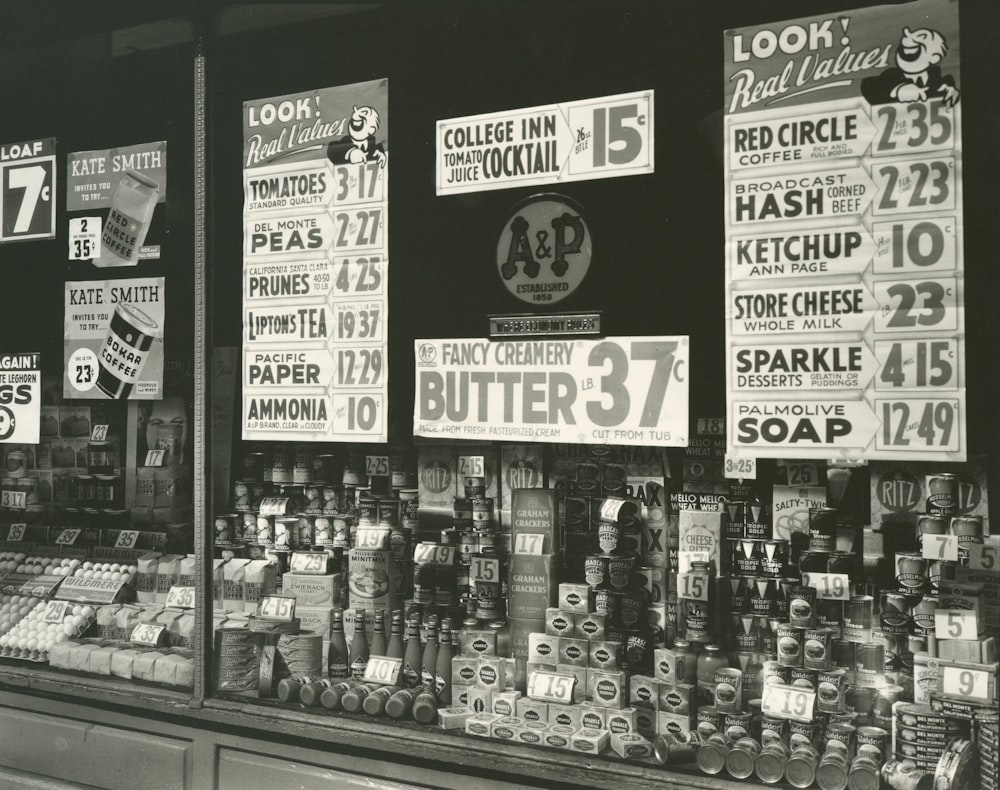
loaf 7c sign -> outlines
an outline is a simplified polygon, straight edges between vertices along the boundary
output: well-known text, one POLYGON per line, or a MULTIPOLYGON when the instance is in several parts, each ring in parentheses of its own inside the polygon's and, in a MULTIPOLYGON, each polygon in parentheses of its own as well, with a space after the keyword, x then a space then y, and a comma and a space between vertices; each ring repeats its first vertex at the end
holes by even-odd
POLYGON ((55 234, 55 204, 53 197, 56 176, 55 163, 55 138, 49 138, 21 143, 0 144, 0 242, 53 238, 55 234))
POLYGON ((687 377, 689 344, 687 336, 496 342, 482 339, 415 340, 416 372, 414 428, 417 435, 466 439, 495 439, 627 445, 686 446, 689 400, 687 377))

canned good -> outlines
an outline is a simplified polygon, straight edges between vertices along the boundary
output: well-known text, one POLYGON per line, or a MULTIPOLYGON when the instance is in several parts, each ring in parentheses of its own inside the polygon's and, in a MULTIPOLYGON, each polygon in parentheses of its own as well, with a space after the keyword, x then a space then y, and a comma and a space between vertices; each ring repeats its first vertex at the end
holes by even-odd
POLYGON ((799 560, 798 565, 800 573, 826 573, 829 564, 830 552, 810 549, 805 549, 799 555, 799 560))
POLYGON ((895 554, 895 559, 897 590, 902 593, 909 594, 920 594, 928 590, 928 573, 929 561, 916 552, 903 552, 895 554))
POLYGON ((883 782, 893 790, 933 790, 934 782, 934 773, 919 770, 913 762, 893 759, 883 764, 880 773, 883 782))
POLYGON ((858 555, 853 552, 848 552, 834 551, 828 556, 827 571, 831 573, 844 574, 852 578, 858 576, 860 569, 860 565, 858 555))
POLYGON ((767 660, 762 663, 761 678, 762 686, 778 684, 779 685, 788 685, 790 682, 790 666, 784 665, 775 660, 767 660))
POLYGON ((295 526, 294 539, 295 547, 301 548, 310 547, 316 542, 315 537, 315 516, 303 513, 298 515, 295 526))
POLYGON ((792 588, 789 603, 789 620, 791 625, 799 627, 811 627, 815 625, 816 611, 816 588, 801 586, 792 588))
POLYGON ((308 483, 303 486, 303 492, 304 504, 303 508, 304 512, 313 514, 322 513, 323 509, 322 487, 311 483, 308 483))
POLYGON ((240 538, 249 543, 258 543, 257 516, 253 513, 247 512, 241 514, 240 538))
POLYGON ((295 445, 292 473, 292 482, 299 484, 311 483, 313 470, 313 453, 309 446, 304 443, 295 445))
POLYGON ((293 482, 294 454, 293 448, 289 445, 281 443, 273 445, 271 457, 271 481, 274 483, 280 483, 285 484, 293 482))
POLYGON ((696 722, 697 722, 696 730, 703 741, 720 731, 722 724, 721 715, 715 707, 702 705, 698 709, 696 722))
POLYGON ((790 751, 786 745, 779 740, 771 740, 764 743, 755 763, 755 775, 766 784, 774 784, 780 781, 784 775, 785 770, 790 751))
POLYGON ((914 597, 901 593, 890 591, 882 591, 880 598, 880 624, 882 632, 886 634, 909 634, 911 627, 911 621, 910 612, 915 601, 914 597))
POLYGON ((777 581, 771 577, 748 577, 748 594, 749 610, 751 614, 766 617, 772 616, 775 612, 775 603, 779 595, 777 581))
POLYGON ((745 779, 753 774, 756 761, 761 751, 761 746, 755 739, 748 737, 742 737, 737 740, 725 756, 724 761, 725 767, 730 776, 737 779, 745 779))
POLYGON ((217 515, 214 521, 214 538, 217 545, 232 544, 238 534, 238 530, 241 519, 237 513, 217 515))
POLYGON ((889 734, 885 729, 875 726, 860 726, 856 732, 857 753, 858 757, 867 757, 874 760, 879 765, 888 754, 888 738, 889 734))
POLYGON ((785 744, 787 743, 787 720, 780 717, 768 715, 764 714, 761 720, 761 738, 762 746, 766 747, 770 744, 775 742, 785 744))
POLYGON ((804 746, 813 747, 818 743, 819 729, 820 725, 814 722, 803 722, 794 720, 790 720, 788 725, 789 733, 789 747, 794 750, 804 746))
POLYGON ((956 516, 951 519, 951 533, 956 536, 958 545, 958 557, 960 562, 968 565, 969 557, 969 546, 979 544, 984 544, 983 516, 956 516))
POLYGON ((780 665, 786 667, 798 667, 802 665, 805 628, 786 623, 778 624, 777 633, 777 660, 780 665))
POLYGON ((806 629, 804 633, 803 664, 806 668, 818 670, 828 670, 833 668, 832 651, 832 642, 830 629, 825 628, 818 628, 814 629, 806 629))
POLYGON ((729 580, 730 590, 729 602, 730 604, 730 611, 735 614, 749 613, 749 586, 752 582, 752 578, 740 576, 730 576, 729 580))
POLYGON ((777 578, 783 577, 788 573, 789 551, 789 545, 787 541, 781 540, 764 540, 760 542, 761 557, 760 561, 761 573, 766 576, 777 578))
POLYGON ((273 545, 274 539, 274 517, 266 515, 258 515, 256 518, 256 523, 257 537, 255 542, 264 545, 273 545))
POLYGON ((627 627, 634 627, 640 620, 644 612, 647 601, 647 596, 645 590, 627 590, 619 594, 619 616, 622 623, 627 627))
POLYGON ((466 476, 463 480, 464 490, 465 496, 471 498, 480 498, 485 497, 486 489, 486 481, 485 477, 477 476, 466 476))
POLYGON ((809 508, 809 549, 815 551, 833 552, 836 546, 836 509, 824 507, 809 508))
POLYGON ((377 522, 379 526, 388 527, 398 527, 400 524, 401 512, 401 501, 397 498, 380 498, 377 502, 377 522))
MULTIPOLYGON (((87 466, 89 474, 113 474, 115 466, 115 445, 111 442, 90 442, 87 446, 87 466)), ((21 456, 26 455, 21 451, 21 456)))
POLYGON ((607 559, 607 580, 613 588, 620 591, 625 589, 630 583, 634 566, 636 561, 636 555, 632 553, 625 553, 625 554, 610 556, 607 559))
POLYGON ((721 773, 725 765, 725 758, 733 745, 733 741, 720 733, 714 733, 703 741, 696 754, 696 762, 701 772, 714 775, 721 773))
POLYGON ((376 526, 378 523, 378 510, 379 500, 370 495, 365 495, 358 498, 358 526, 376 526))
POLYGON ((847 672, 843 669, 832 669, 817 673, 817 700, 816 705, 818 710, 825 713, 837 713, 845 711, 845 699, 847 684, 847 672))
POLYGON ((595 612, 603 614, 611 621, 615 620, 619 617, 620 606, 619 602, 620 594, 612 590, 606 589, 597 589, 594 593, 594 604, 595 612))
POLYGON ((766 622, 766 618, 760 618, 750 614, 733 614, 732 619, 735 635, 737 651, 757 653, 760 646, 760 621, 766 622))
POLYGON ((761 564, 763 552, 760 542, 751 540, 737 539, 730 541, 731 572, 738 575, 755 576, 761 572, 761 564))
POLYGON ((823 755, 816 769, 815 781, 820 790, 845 790, 848 783, 848 770, 849 760, 837 751, 827 751, 823 755))
POLYGON ((825 734, 828 750, 831 742, 841 744, 848 760, 853 759, 856 747, 856 736, 857 728, 853 725, 841 722, 832 722, 827 725, 825 734))
POLYGON ((692 762, 696 757, 697 750, 703 742, 701 736, 695 731, 688 731, 675 734, 671 733, 660 734, 656 738, 653 745, 654 757, 659 763, 673 765, 692 762))
POLYGON ((490 528, 494 503, 493 498, 477 497, 471 499, 473 528, 479 531, 488 531, 490 528))
MULTIPOLYGON (((928 585, 932 593, 937 593, 944 583, 955 580, 957 571, 957 567, 964 563, 942 560, 930 560, 928 568, 928 585)), ((967 562, 968 554, 967 549, 965 555, 967 562)), ((959 556, 962 556, 960 551, 959 556)))
POLYGON ((956 475, 949 473, 940 473, 935 475, 929 475, 927 482, 928 489, 927 500, 928 513, 952 516, 957 514, 958 504, 958 479, 956 475))
POLYGON ((719 711, 722 718, 722 730, 726 737, 732 740, 737 740, 748 736, 750 727, 751 716, 751 712, 725 712, 719 711))
POLYGON ((949 518, 940 515, 928 514, 918 516, 917 523, 918 544, 922 549, 925 535, 943 535, 948 533, 949 518))
POLYGON ((916 633, 922 635, 930 635, 935 633, 935 614, 937 610, 939 601, 937 596, 925 595, 915 603, 910 613, 913 628, 916 633))
POLYGON ((815 692, 817 685, 817 671, 803 667, 794 667, 790 669, 790 681, 792 686, 809 689, 815 692))
POLYGON ((811 745, 806 744, 792 749, 785 766, 785 778, 793 786, 801 789, 811 787, 815 780, 815 775, 819 760, 819 754, 811 745))
POLYGON ((723 713, 731 713, 736 712, 741 708, 743 674, 741 670, 727 667, 716 669, 713 681, 715 688, 714 699, 716 710, 723 713))
POLYGON ((241 464, 243 480, 255 482, 270 479, 271 471, 268 465, 267 453, 262 452, 248 452, 243 454, 241 464))
POLYGON ((334 535, 333 520, 330 516, 324 515, 317 515, 314 520, 314 540, 316 545, 324 547, 332 547, 334 542, 334 535))
POLYGON ((274 547, 277 549, 286 550, 292 548, 298 523, 298 517, 276 517, 274 520, 274 547))

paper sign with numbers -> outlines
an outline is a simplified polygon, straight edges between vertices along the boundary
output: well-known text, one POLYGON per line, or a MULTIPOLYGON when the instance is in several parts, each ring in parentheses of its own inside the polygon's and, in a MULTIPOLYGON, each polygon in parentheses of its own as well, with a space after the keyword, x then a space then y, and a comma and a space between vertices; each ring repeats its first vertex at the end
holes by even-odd
POLYGON ((534 671, 529 675, 527 690, 527 696, 531 699, 538 701, 568 704, 573 702, 573 692, 577 679, 573 675, 544 671, 534 671))
POLYGON ((985 670, 977 670, 960 666, 944 665, 942 681, 944 693, 966 698, 991 702, 993 699, 991 691, 991 677, 995 677, 995 671, 992 673, 985 670))
POLYGON ((46 606, 43 616, 44 623, 62 623, 64 618, 67 613, 67 609, 71 609, 72 604, 66 601, 49 601, 46 606))
POLYGON ((6 538, 6 541, 11 542, 18 542, 23 541, 27 527, 27 523, 16 523, 10 525, 6 538))
POLYGON ((480 455, 474 456, 464 456, 459 456, 458 473, 460 477, 485 477, 486 473, 485 468, 484 457, 480 455))
MULTIPOLYGON (((385 442, 387 432, 388 378, 388 97, 387 80, 380 80, 247 101, 243 104, 243 321, 244 325, 242 435, 245 440, 385 442)), ((372 456, 386 461, 368 475, 388 475, 387 457, 372 456)))
POLYGON ((195 587, 183 587, 175 585, 171 587, 168 593, 166 603, 167 607, 173 607, 191 609, 195 606, 195 587))
POLYGON ((103 222, 101 216, 89 216, 69 219, 69 245, 68 256, 70 260, 91 260, 101 257, 101 233, 103 222))
POLYGON ((762 711, 768 715, 785 719, 791 719, 808 722, 812 720, 816 699, 816 693, 812 689, 774 684, 764 686, 762 701, 762 711))
POLYGON ((935 635, 937 639, 948 639, 975 640, 979 638, 978 617, 976 612, 969 610, 955 610, 937 609, 935 613, 935 635))
POLYGON ((728 30, 724 37, 724 124, 726 263, 727 449, 733 458, 811 458, 845 463, 859 459, 964 462, 967 458, 962 143, 963 94, 957 5, 949 0, 914 0, 901 23, 897 8, 887 5, 728 30), (921 47, 929 39, 924 85, 905 54, 921 47), (856 55, 848 80, 837 58, 856 55))
POLYGON ((418 543, 414 548, 414 554, 413 561, 417 564, 425 564, 429 563, 447 565, 452 564, 455 553, 455 547, 450 546, 446 546, 430 543, 418 543))
POLYGON ((138 624, 132 631, 130 637, 130 641, 134 644, 151 647, 161 646, 166 640, 166 627, 163 625, 145 624, 138 624))
POLYGON ((370 656, 365 668, 363 680, 367 683, 373 683, 391 685, 397 685, 401 678, 403 659, 380 656, 370 656))
POLYGON ((544 551, 545 535, 538 533, 526 533, 522 532, 515 535, 514 540, 514 553, 519 554, 542 555, 544 551))
POLYGON ((295 614, 296 598, 289 596, 266 596, 262 600, 259 606, 258 613, 259 617, 264 618, 288 621, 292 620, 295 614))
POLYGON ((37 444, 40 438, 41 392, 40 353, 0 353, 0 443, 37 444))
POLYGON ((438 195, 442 195, 654 173, 654 92, 649 90, 637 92, 438 121, 436 163, 438 195))
POLYGON ((984 544, 970 544, 968 549, 969 553, 969 565, 973 570, 996 571, 1000 571, 1000 546, 995 543, 988 543, 984 544))
POLYGON ((849 575, 834 573, 803 573, 802 578, 802 585, 816 589, 817 598, 825 600, 837 600, 846 601, 850 599, 851 592, 849 575))
POLYGON ((51 238, 55 237, 56 141, 53 137, 23 142, 0 144, 0 243, 5 242, 51 238))
POLYGON ((705 601, 709 601, 709 591, 710 579, 706 574, 688 573, 678 573, 677 580, 678 597, 692 600, 705 601))
POLYGON ((484 431, 501 429, 507 439, 554 443, 591 443, 597 440, 623 445, 685 446, 687 442, 689 401, 688 382, 689 337, 650 336, 591 339, 520 341, 493 341, 482 339, 414 340, 415 374, 414 432, 418 435, 439 437, 445 432, 453 439, 481 439, 484 431))
POLYGON ((958 561, 958 543, 957 539, 954 535, 936 534, 926 534, 922 536, 922 557, 929 559, 935 560, 958 561))
POLYGON ((293 552, 290 561, 290 569, 293 573, 313 575, 327 575, 330 557, 326 553, 314 552, 293 552))

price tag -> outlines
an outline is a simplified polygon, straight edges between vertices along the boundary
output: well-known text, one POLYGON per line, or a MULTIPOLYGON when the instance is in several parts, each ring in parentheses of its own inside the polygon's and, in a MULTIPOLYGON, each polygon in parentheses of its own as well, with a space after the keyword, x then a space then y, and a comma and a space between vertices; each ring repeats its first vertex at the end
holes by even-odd
POLYGON ((113 548, 133 549, 135 547, 140 535, 140 530, 120 530, 113 548))
POLYGON ((1000 545, 989 543, 982 544, 971 544, 968 546, 969 558, 969 565, 972 570, 993 571, 1000 570, 1000 545))
POLYGON ((990 673, 986 671, 974 670, 952 665, 945 665, 943 671, 943 693, 969 698, 979 699, 988 702, 992 701, 989 692, 990 673))
POLYGON ((708 601, 709 597, 709 579, 705 574, 691 573, 679 573, 677 577, 678 591, 678 597, 690 600, 708 601))
POLYGON ((850 600, 850 580, 848 574, 828 573, 803 573, 802 578, 803 586, 816 588, 818 599, 846 601, 850 600))
POLYGON ((90 441, 97 442, 104 442, 107 438, 109 430, 109 424, 95 424, 92 428, 90 441))
POLYGON ((726 454, 724 460, 724 476, 729 479, 756 480, 757 476, 757 459, 754 457, 736 457, 726 454))
POLYGON ((18 542, 23 541, 26 532, 27 524, 25 523, 15 523, 10 525, 6 540, 9 542, 18 542))
POLYGON ((418 564, 426 564, 430 563, 448 565, 452 564, 454 557, 455 548, 451 546, 443 546, 432 543, 418 543, 414 549, 414 562, 418 564))
POLYGON ((876 449, 903 450, 916 453, 929 448, 944 451, 958 451, 961 445, 962 403, 958 398, 924 399, 885 399, 875 398, 874 411, 883 425, 875 432, 876 449))
POLYGON ((366 457, 366 472, 368 476, 385 476, 389 475, 389 457, 386 455, 378 455, 372 456, 370 455, 366 457))
POLYGON ((6 509, 13 509, 24 510, 26 507, 26 493, 23 491, 4 489, 0 495, 0 505, 6 509))
MULTIPOLYGON (((0 242, 38 238, 54 238, 56 213, 56 169, 55 156, 34 156, 25 160, 5 163, 0 180, 0 242)), ((31 146, 32 152, 54 151, 55 139, 34 141, 31 146)))
POLYGON ((326 575, 328 571, 329 555, 323 552, 293 552, 290 561, 290 569, 293 573, 315 575, 326 575))
POLYGON ((195 608, 195 587, 190 587, 172 586, 169 591, 166 601, 168 607, 191 609, 195 608))
POLYGON ((99 216, 74 218, 69 220, 69 260, 88 260, 99 258, 102 252, 100 236, 103 223, 99 216))
POLYGON ((482 557, 473 555, 471 559, 470 574, 470 579, 474 581, 495 582, 500 581, 500 568, 499 559, 494 557, 482 557))
POLYGON ((721 417, 713 418, 697 418, 696 431, 697 435, 722 436, 725 434, 725 418, 721 417))
POLYGON ((165 449, 162 448, 158 449, 153 449, 148 451, 145 458, 144 466, 151 467, 160 467, 163 465, 165 457, 165 449))
POLYGON ((483 456, 479 455, 477 456, 459 456, 458 473, 460 477, 485 477, 485 465, 483 456))
POLYGON ((533 671, 529 677, 527 689, 527 697, 538 701, 566 703, 572 703, 574 687, 577 681, 576 677, 572 675, 543 671, 533 671))
POLYGON ((264 497, 261 501, 259 514, 263 516, 280 516, 285 515, 288 507, 288 499, 280 497, 264 497))
POLYGON ((384 549, 388 547, 391 533, 391 529, 383 527, 359 527, 356 534, 355 543, 355 548, 374 549, 384 549))
POLYGON ((54 542, 56 545, 65 546, 72 546, 80 535, 82 529, 76 528, 71 528, 67 529, 63 529, 56 538, 54 542))
POLYGON ((287 621, 293 620, 294 616, 296 604, 296 598, 289 596, 278 596, 267 596, 263 598, 259 606, 258 617, 287 621))
POLYGON ((613 522, 618 520, 618 515, 625 503, 624 499, 612 497, 608 497, 602 501, 600 508, 600 518, 605 521, 609 521, 613 522))
POLYGON ((359 302, 346 302, 336 301, 334 305, 334 341, 350 341, 354 340, 380 342, 383 338, 383 330, 384 322, 381 317, 383 313, 383 301, 359 302))
POLYGON ((46 604, 46 608, 43 617, 44 622, 49 623, 63 623, 65 617, 67 613, 67 609, 73 605, 67 601, 50 601, 46 604))
POLYGON ((790 462, 778 460, 776 465, 780 468, 784 468, 786 472, 786 484, 792 486, 814 486, 819 484, 818 466, 814 463, 802 462, 790 462))
POLYGON ((130 641, 135 644, 156 647, 162 644, 165 637, 166 626, 159 624, 138 624, 133 630, 130 636, 130 641))
POLYGON ((363 677, 364 682, 391 685, 399 685, 401 678, 403 659, 378 656, 370 656, 363 677))
POLYGON ((385 171, 378 160, 371 160, 360 164, 338 166, 334 168, 334 179, 336 191, 334 195, 337 206, 360 203, 381 202, 384 198, 384 177, 385 171))
POLYGON ((938 609, 935 613, 935 635, 937 639, 977 640, 979 636, 978 631, 978 621, 976 612, 969 610, 945 609, 938 609))
POLYGON ((939 560, 958 561, 958 548, 957 537, 953 535, 939 534, 923 534, 922 556, 928 559, 939 560))
POLYGON ((812 721, 816 697, 816 693, 810 689, 806 688, 776 684, 764 686, 762 701, 762 712, 769 715, 785 719, 793 719, 806 722, 812 721))
POLYGON ((515 537, 514 545, 513 549, 515 554, 543 555, 544 545, 544 535, 536 533, 518 533, 515 537))

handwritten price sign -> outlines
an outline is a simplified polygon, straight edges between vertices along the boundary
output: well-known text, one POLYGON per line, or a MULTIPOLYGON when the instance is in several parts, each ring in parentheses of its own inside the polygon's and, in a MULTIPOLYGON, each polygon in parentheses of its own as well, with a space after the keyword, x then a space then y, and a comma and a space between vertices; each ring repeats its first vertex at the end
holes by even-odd
POLYGON ((577 679, 573 675, 542 671, 533 671, 529 677, 527 692, 528 697, 538 701, 563 703, 567 704, 573 702, 573 692, 577 679))
POLYGON ((294 573, 301 574, 320 575, 324 575, 328 572, 329 557, 326 553, 316 552, 293 552, 290 562, 290 570, 294 573))
POLYGON ((265 596, 259 605, 258 617, 278 620, 289 621, 294 618, 296 603, 296 598, 288 596, 265 596))
POLYGON ((762 700, 762 712, 768 715, 785 719, 793 719, 806 722, 812 721, 816 697, 816 693, 811 689, 777 684, 765 685, 762 700))
POLYGON ((402 672, 402 659, 378 656, 370 656, 364 672, 364 682, 391 685, 399 685, 402 672))
POLYGON ((195 588, 191 587, 172 586, 167 596, 166 605, 169 607, 193 609, 195 605, 195 588))

